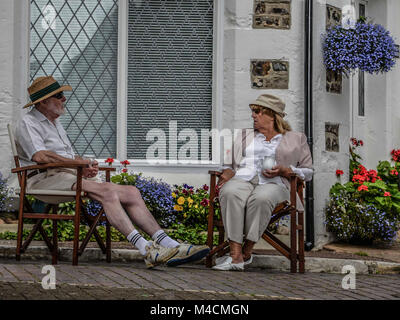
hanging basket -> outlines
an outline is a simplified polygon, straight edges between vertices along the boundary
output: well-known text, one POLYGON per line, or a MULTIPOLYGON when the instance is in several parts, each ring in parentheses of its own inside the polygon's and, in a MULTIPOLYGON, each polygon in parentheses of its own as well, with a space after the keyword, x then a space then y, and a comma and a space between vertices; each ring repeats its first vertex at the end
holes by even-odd
POLYGON ((399 54, 399 50, 389 32, 382 25, 359 22, 352 28, 347 29, 340 26, 336 26, 329 29, 323 42, 323 56, 326 69, 345 74, 347 76, 358 69, 358 70, 367 72, 371 74, 388 72, 392 69, 396 62, 396 58, 399 54))

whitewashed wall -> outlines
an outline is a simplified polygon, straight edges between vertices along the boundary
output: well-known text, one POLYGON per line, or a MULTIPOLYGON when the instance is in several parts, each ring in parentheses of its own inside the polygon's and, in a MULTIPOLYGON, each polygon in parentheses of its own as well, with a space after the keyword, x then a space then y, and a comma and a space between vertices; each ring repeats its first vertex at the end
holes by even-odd
POLYGON ((343 77, 342 94, 326 93, 326 72, 323 64, 322 41, 322 36, 325 32, 326 22, 326 4, 332 5, 339 8, 349 4, 351 1, 341 0, 336 1, 314 1, 313 30, 313 44, 314 48, 313 65, 314 70, 313 75, 313 127, 314 143, 313 158, 315 171, 314 178, 314 217, 315 239, 315 246, 320 247, 325 243, 332 240, 332 236, 326 232, 326 228, 323 222, 325 218, 325 207, 329 198, 329 188, 337 181, 335 173, 337 169, 342 169, 348 176, 348 154, 349 122, 350 118, 349 109, 350 97, 349 80, 343 77), (326 122, 339 124, 339 152, 329 152, 325 151, 325 124, 326 122))
MULTIPOLYGON (((215 126, 221 128, 244 128, 252 125, 248 104, 260 94, 269 93, 279 96, 286 102, 289 121, 295 130, 304 131, 304 0, 292 0, 292 22, 290 30, 263 29, 252 29, 253 0, 225 0, 220 14, 223 20, 219 32, 221 39, 219 43, 221 59, 216 65, 216 73, 221 75, 214 112, 215 126), (250 59, 281 59, 290 61, 289 90, 257 90, 250 87, 250 59)), ((355 131, 351 109, 355 108, 352 90, 355 79, 343 79, 342 95, 326 93, 326 73, 322 61, 321 36, 325 31, 326 3, 339 7, 350 4, 352 0, 314 0, 314 55, 313 59, 314 151, 314 207, 316 246, 320 247, 333 238, 326 232, 324 225, 324 211, 328 198, 330 186, 336 182, 335 169, 343 169, 346 177, 348 170, 348 140, 353 133, 360 133, 358 137, 366 142, 362 155, 366 160, 366 166, 373 167, 379 160, 388 158, 388 153, 393 147, 400 148, 400 98, 398 94, 400 87, 400 66, 385 76, 367 76, 366 83, 367 96, 366 117, 355 131), (340 149, 338 153, 325 151, 325 122, 339 123, 340 149)), ((26 89, 28 81, 29 27, 29 18, 28 1, 2 0, 0 4, 0 25, 2 44, 0 48, 0 169, 3 175, 10 176, 12 161, 6 126, 8 122, 15 123, 22 115, 21 107, 28 99, 26 89)), ((169 183, 186 183, 198 186, 208 182, 207 168, 195 166, 189 168, 182 165, 169 168, 134 167, 145 175, 160 178, 169 183)), ((369 0, 368 5, 368 15, 375 17, 375 21, 387 27, 400 43, 400 24, 398 16, 400 9, 400 0, 369 0)))
MULTIPOLYGON (((10 168, 11 170, 12 157, 8 135, 7 127, 7 123, 15 123, 22 113, 22 106, 26 103, 27 95, 26 91, 28 80, 28 71, 27 57, 29 45, 27 29, 29 25, 29 18, 27 10, 22 10, 27 3, 27 1, 2 0, 0 4, 0 28, 2 45, 0 47, 0 151, 0 170, 3 176, 7 178, 11 176, 10 168)), ((15 185, 15 178, 11 184, 15 185)))

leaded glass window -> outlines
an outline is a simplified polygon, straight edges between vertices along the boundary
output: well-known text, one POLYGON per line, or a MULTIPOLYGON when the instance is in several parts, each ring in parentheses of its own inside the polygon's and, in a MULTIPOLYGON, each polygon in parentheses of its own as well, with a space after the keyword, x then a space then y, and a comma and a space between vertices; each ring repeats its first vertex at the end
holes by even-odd
POLYGON ((86 154, 93 154, 97 157, 115 157, 116 147, 117 65, 118 37, 118 0, 31 0, 31 6, 30 81, 40 76, 52 75, 62 84, 69 84, 73 89, 73 93, 66 93, 67 100, 67 113, 60 118, 77 153, 81 155, 86 154))

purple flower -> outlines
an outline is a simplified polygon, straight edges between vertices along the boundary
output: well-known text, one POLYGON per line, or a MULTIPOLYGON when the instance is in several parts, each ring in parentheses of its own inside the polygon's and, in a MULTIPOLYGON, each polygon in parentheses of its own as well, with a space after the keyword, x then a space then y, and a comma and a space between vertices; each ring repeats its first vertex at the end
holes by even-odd
POLYGON ((389 32, 383 26, 376 24, 375 25, 360 22, 356 24, 355 29, 345 29, 341 26, 336 26, 329 29, 325 37, 323 45, 324 52, 323 53, 324 63, 327 69, 344 73, 346 75, 357 69, 370 73, 388 72, 396 63, 395 57, 399 54, 399 50, 389 32))

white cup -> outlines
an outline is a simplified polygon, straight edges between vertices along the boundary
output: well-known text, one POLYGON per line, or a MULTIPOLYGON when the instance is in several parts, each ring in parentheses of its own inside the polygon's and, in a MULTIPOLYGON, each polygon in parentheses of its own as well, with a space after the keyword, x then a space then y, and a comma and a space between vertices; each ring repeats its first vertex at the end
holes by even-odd
POLYGON ((89 167, 91 167, 93 162, 96 158, 95 159, 95 155, 86 155, 86 154, 82 156, 82 159, 85 160, 90 160, 90 164, 89 167))
POLYGON ((265 156, 263 160, 262 170, 271 170, 275 165, 276 167, 276 162, 274 157, 272 156, 265 156))

